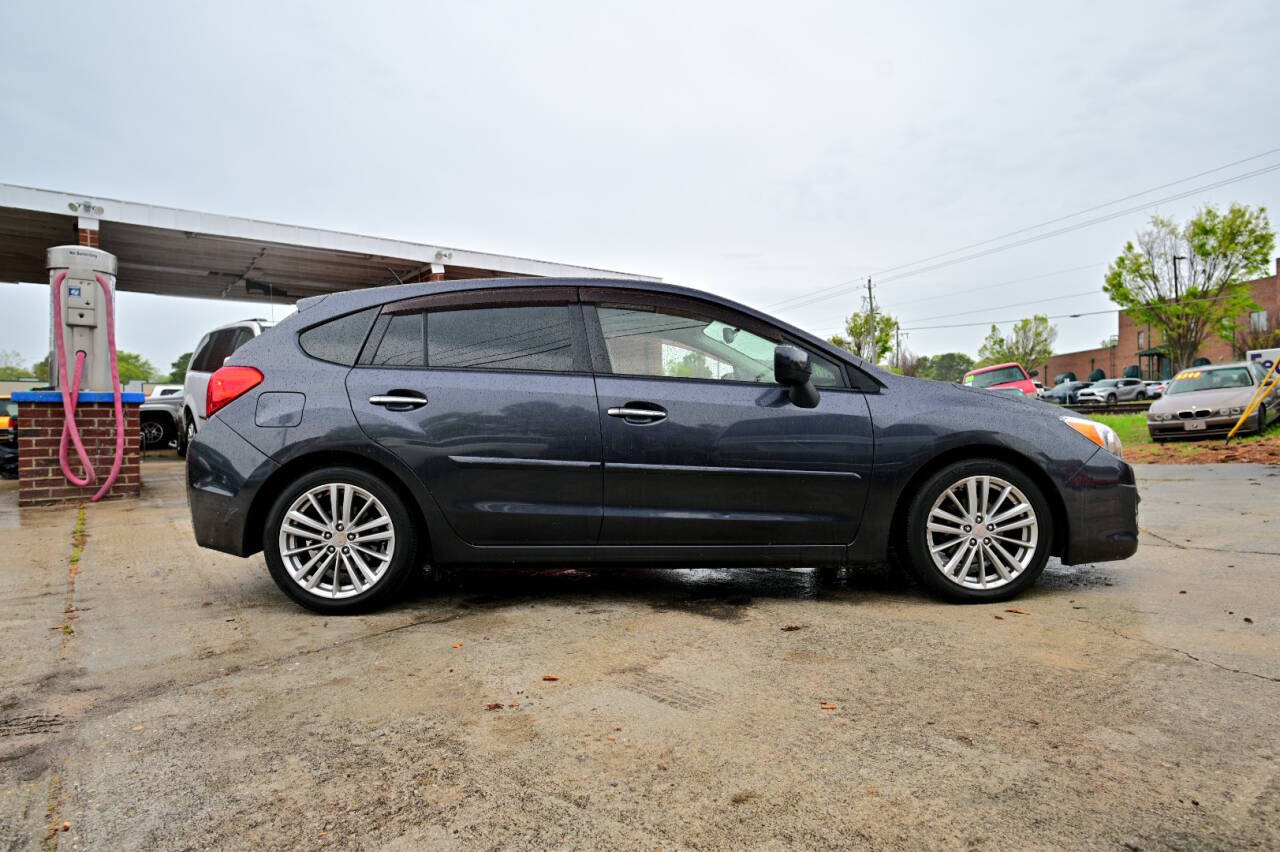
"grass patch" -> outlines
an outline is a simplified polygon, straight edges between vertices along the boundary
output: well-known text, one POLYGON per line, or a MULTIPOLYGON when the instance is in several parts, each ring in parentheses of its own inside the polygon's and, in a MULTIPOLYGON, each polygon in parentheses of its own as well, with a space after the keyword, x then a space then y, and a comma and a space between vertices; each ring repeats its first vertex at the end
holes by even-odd
POLYGON ((1084 415, 1091 419, 1104 424, 1116 431, 1123 445, 1127 446, 1146 443, 1152 443, 1147 427, 1145 413, 1121 414, 1100 414, 1084 415))
MULTIPOLYGON (((1123 414, 1099 414, 1081 415, 1109 426, 1116 431, 1125 446, 1148 445, 1154 444, 1147 429, 1145 413, 1123 414)), ((1231 445, 1255 443, 1259 441, 1276 437, 1280 432, 1280 420, 1269 425, 1263 435, 1247 434, 1239 434, 1231 440, 1231 445)), ((1223 444, 1226 440, 1220 436, 1202 439, 1198 441, 1191 438, 1195 433, 1189 433, 1189 441, 1170 442, 1170 446, 1184 446, 1190 448, 1205 444, 1223 444)))

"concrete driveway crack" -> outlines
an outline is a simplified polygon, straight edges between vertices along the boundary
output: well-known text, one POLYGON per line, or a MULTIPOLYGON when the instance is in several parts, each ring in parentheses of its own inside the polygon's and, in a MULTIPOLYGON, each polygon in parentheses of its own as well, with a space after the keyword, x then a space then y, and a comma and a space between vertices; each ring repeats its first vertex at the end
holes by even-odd
POLYGON ((1280 677, 1272 676, 1246 670, 1231 667, 1206 658, 1199 657, 1185 650, 1172 646, 1166 646, 1145 638, 1133 636, 1099 622, 1082 619, 1071 619, 1078 623, 1101 629, 1123 639, 1144 644, 1157 649, 1176 653, 1194 661, 1206 664, 1224 671, 1245 675, 1266 681, 1280 683, 1280 677))

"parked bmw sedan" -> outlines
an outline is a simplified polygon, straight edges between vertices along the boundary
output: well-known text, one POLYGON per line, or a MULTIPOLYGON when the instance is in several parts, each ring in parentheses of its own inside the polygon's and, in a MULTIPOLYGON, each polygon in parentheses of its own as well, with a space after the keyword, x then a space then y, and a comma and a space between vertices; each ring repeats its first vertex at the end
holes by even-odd
POLYGON ((813 336, 740 304, 683 287, 626 281, 517 279, 402 285, 303 299, 294 315, 239 349, 208 383, 207 422, 189 448, 187 494, 199 544, 245 557, 261 550, 275 583, 296 602, 321 613, 361 610, 389 600, 405 577, 423 564, 477 567, 510 563, 654 566, 839 565, 885 561, 891 552, 934 593, 957 601, 998 601, 1032 585, 1052 554, 1069 564, 1127 558, 1137 547, 1137 488, 1116 434, 1104 425, 984 391, 889 374, 813 336))
MULTIPOLYGON (((1178 373, 1169 385, 1163 397, 1154 402, 1148 412, 1147 423, 1150 436, 1157 442, 1176 437, 1201 437, 1226 435, 1235 425, 1266 378, 1267 371, 1257 362, 1240 363, 1191 368, 1178 373)), ((1259 433, 1280 416, 1280 386, 1264 395, 1254 412, 1242 428, 1243 433, 1259 433)))

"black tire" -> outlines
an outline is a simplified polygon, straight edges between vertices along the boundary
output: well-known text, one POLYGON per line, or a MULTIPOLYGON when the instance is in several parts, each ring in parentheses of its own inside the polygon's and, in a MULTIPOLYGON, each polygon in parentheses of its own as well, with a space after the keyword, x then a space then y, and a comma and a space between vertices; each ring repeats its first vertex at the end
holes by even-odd
POLYGON ((285 488, 272 505, 264 527, 263 551, 272 579, 289 597, 307 609, 324 614, 349 614, 369 611, 385 603, 398 592, 416 565, 417 533, 410 514, 399 495, 381 479, 358 468, 344 467, 330 467, 304 474, 285 488), (322 596, 301 587, 288 573, 280 549, 279 538, 281 526, 290 507, 300 496, 317 486, 331 483, 353 485, 373 495, 382 505, 390 519, 395 538, 393 555, 385 571, 370 588, 353 596, 336 599, 322 596))
POLYGON ((167 416, 147 415, 141 419, 141 435, 143 449, 153 449, 165 447, 176 438, 177 431, 173 422, 167 416))
POLYGON ((947 600, 964 603, 985 603, 1003 601, 1014 597, 1035 583, 1045 566, 1053 538, 1053 517, 1047 500, 1035 482, 1016 467, 1000 460, 980 458, 953 463, 933 474, 911 498, 907 511, 905 530, 906 541, 901 544, 910 563, 912 573, 928 591, 947 600), (1004 480, 1022 492, 1031 507, 1038 530, 1035 547, 1026 567, 1004 585, 992 589, 969 588, 947 578, 935 563, 929 551, 926 525, 935 501, 949 488, 970 476, 993 476, 1004 480))
POLYGON ((1107 395, 1106 400, 1106 405, 1115 405, 1117 401, 1117 396, 1113 393, 1107 395))
POLYGON ((177 437, 177 454, 181 459, 187 455, 190 438, 194 436, 196 432, 196 428, 192 419, 189 414, 184 413, 183 422, 183 427, 180 431, 177 437))
POLYGON ((1136 399, 1140 401, 1144 401, 1147 399, 1147 395, 1145 391, 1139 391, 1136 397, 1136 399))

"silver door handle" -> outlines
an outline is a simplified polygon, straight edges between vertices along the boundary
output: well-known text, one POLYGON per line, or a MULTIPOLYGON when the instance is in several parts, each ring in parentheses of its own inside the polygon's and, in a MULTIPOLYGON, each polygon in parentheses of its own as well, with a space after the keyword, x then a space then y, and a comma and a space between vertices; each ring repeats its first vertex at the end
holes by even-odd
POLYGON ((607 414, 614 417, 629 418, 641 418, 655 420, 659 420, 663 419, 667 416, 667 412, 660 410, 635 408, 621 407, 607 408, 607 414))
POLYGON ((382 406, 406 406, 410 408, 416 408, 426 405, 428 401, 425 397, 417 396, 387 395, 375 395, 368 398, 370 404, 382 406))

